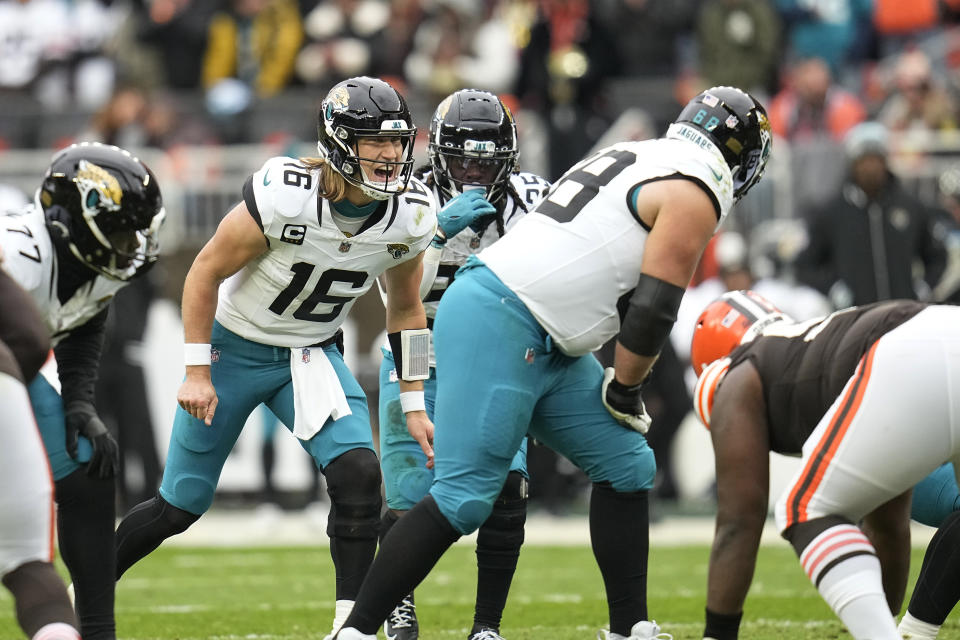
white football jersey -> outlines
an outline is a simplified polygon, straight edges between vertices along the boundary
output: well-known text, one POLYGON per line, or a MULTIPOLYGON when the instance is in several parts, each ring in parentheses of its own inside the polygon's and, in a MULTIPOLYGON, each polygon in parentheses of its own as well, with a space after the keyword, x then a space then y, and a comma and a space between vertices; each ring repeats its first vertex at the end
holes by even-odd
POLYGON ((552 187, 546 198, 529 214, 523 217, 503 240, 482 251, 478 256, 507 286, 517 294, 563 352, 574 357, 592 352, 620 332, 617 302, 634 289, 639 279, 644 245, 649 231, 633 214, 627 200, 641 184, 660 179, 683 176, 702 186, 714 201, 720 224, 733 204, 732 173, 717 148, 677 138, 618 143, 597 152, 572 167, 552 187))
POLYGON ((310 171, 292 157, 275 157, 267 161, 244 185, 243 193, 248 209, 258 220, 269 243, 267 251, 221 284, 216 319, 229 330, 247 339, 265 344, 288 347, 311 346, 332 337, 341 325, 355 301, 367 291, 382 272, 415 257, 427 247, 436 232, 435 198, 421 182, 411 179, 406 192, 382 202, 354 236, 345 235, 332 219, 330 203, 317 194, 319 170, 310 171))
MULTIPOLYGON (((480 233, 469 227, 447 241, 444 245, 431 288, 423 300, 423 305, 429 321, 435 318, 438 305, 443 294, 453 281, 457 270, 465 263, 468 258, 499 240, 501 236, 497 230, 495 221, 491 221, 480 233)), ((510 177, 511 185, 522 200, 522 207, 508 191, 504 212, 504 233, 512 229, 518 220, 536 205, 549 189, 550 183, 545 179, 529 172, 515 172, 510 177)), ((436 360, 433 341, 430 344, 429 367, 436 367, 436 360)), ((393 349, 388 339, 384 339, 382 348, 389 352, 393 349)), ((442 199, 438 188, 434 185, 433 192, 438 202, 442 199)), ((382 300, 386 303, 386 294, 381 286, 380 291, 382 300)))
POLYGON ((47 230, 44 212, 37 203, 18 211, 0 215, 0 246, 3 256, 0 266, 19 284, 30 293, 44 318, 55 345, 72 330, 83 325, 107 307, 114 296, 127 282, 113 280, 99 274, 78 289, 69 300, 60 301, 57 294, 58 272, 58 262, 52 241, 47 230))
MULTIPOLYGON (((496 227, 497 222, 493 221, 479 233, 469 226, 446 242, 441 254, 436 276, 430 291, 424 299, 424 305, 428 318, 434 318, 441 296, 454 279, 454 274, 470 257, 501 239, 496 227)), ((550 183, 543 178, 529 172, 517 172, 510 176, 511 186, 523 201, 521 206, 508 191, 504 211, 504 232, 511 230, 527 211, 532 210, 549 189, 550 183)), ((435 186, 434 195, 440 202, 440 194, 435 186)))

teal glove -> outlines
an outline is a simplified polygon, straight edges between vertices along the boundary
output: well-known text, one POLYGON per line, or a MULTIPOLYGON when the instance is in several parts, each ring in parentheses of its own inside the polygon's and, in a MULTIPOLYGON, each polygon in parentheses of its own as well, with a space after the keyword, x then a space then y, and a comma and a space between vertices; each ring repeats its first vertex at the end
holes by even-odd
POLYGON ((463 193, 450 200, 437 214, 439 226, 447 238, 453 237, 482 216, 495 213, 495 207, 484 199, 485 191, 481 189, 475 189, 463 193))

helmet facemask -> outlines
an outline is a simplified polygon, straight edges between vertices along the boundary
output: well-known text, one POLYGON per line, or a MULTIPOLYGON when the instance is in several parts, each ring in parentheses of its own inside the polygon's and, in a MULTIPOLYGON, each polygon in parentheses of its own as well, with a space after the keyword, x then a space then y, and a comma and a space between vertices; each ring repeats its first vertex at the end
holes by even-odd
POLYGON ((504 197, 510 176, 516 164, 517 153, 513 150, 497 150, 495 141, 489 140, 474 140, 468 139, 463 141, 462 147, 436 145, 431 143, 429 153, 432 167, 437 177, 437 183, 448 199, 471 189, 479 188, 485 190, 485 199, 493 204, 504 197))
POLYGON ((367 131, 359 132, 351 128, 339 126, 331 138, 337 143, 334 151, 330 152, 324 148, 322 142, 318 142, 318 150, 321 156, 329 160, 337 172, 349 183, 357 187, 368 197, 378 200, 385 200, 404 191, 412 175, 414 161, 413 150, 416 128, 409 129, 403 121, 394 121, 398 126, 387 133, 370 135, 367 131), (364 138, 399 139, 402 147, 401 160, 389 161, 360 155, 359 142, 364 138))

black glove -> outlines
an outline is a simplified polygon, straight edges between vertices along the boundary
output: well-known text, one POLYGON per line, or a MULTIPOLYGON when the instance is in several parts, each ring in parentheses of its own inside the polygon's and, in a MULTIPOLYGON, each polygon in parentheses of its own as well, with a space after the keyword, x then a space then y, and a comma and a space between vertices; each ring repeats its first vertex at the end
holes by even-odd
POLYGON ((625 386, 614 379, 614 368, 609 367, 605 370, 603 384, 601 389, 603 404, 620 425, 632 429, 646 435, 651 423, 651 418, 647 412, 641 394, 643 385, 625 386))
POLYGON ((103 479, 116 475, 119 463, 119 455, 117 443, 97 414, 93 405, 89 401, 72 401, 65 409, 66 449, 71 458, 76 459, 79 435, 83 435, 91 442, 93 450, 87 466, 87 474, 103 479))

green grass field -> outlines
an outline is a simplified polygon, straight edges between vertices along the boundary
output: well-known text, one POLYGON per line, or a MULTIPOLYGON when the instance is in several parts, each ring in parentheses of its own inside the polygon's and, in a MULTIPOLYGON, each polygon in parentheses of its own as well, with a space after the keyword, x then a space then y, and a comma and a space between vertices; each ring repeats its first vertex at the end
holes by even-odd
MULTIPOLYGON (((127 640, 321 640, 329 630, 332 618, 334 587, 327 546, 315 548, 162 548, 131 569, 118 586, 117 603, 118 637, 127 640)), ((606 609, 600 577, 588 547, 524 546, 501 631, 508 640, 592 640, 606 621, 606 609)), ((803 575, 790 548, 786 545, 762 548, 759 565, 748 601, 741 638, 754 640, 850 638, 803 575)), ((650 615, 678 640, 701 639, 708 550, 707 546, 653 547, 650 555, 649 600, 650 615)), ((475 583, 475 559, 471 545, 454 545, 416 593, 422 639, 465 639, 472 618, 475 583)), ((0 593, 0 640, 23 637, 13 617, 12 599, 5 590, 0 593)), ((960 638, 960 618, 954 613, 944 627, 939 638, 960 638)), ((912 584, 920 565, 923 549, 914 549, 912 584)))

